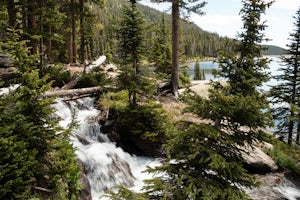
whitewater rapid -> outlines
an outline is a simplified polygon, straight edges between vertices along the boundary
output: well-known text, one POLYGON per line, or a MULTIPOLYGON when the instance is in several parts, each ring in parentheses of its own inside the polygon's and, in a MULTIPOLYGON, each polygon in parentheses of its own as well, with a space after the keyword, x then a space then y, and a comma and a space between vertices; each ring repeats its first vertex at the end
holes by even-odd
POLYGON ((122 185, 135 191, 141 191, 143 184, 143 180, 151 178, 151 174, 143 173, 147 166, 154 166, 159 164, 159 162, 153 158, 141 157, 131 155, 125 152, 109 139, 105 134, 101 133, 99 124, 96 120, 100 113, 100 111, 94 108, 94 99, 89 97, 84 98, 73 101, 65 102, 61 99, 57 99, 55 104, 53 105, 56 109, 56 115, 61 118, 60 125, 65 128, 72 122, 72 112, 75 112, 78 126, 72 133, 71 140, 78 158, 83 162, 86 175, 89 181, 93 200, 99 199, 107 189, 113 189, 115 185, 122 185))

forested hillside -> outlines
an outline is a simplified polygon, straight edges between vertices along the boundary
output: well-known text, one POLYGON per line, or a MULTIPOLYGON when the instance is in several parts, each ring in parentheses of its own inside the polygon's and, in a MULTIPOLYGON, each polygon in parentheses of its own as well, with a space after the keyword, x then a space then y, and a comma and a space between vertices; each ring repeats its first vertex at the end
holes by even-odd
MULTIPOLYGON (((2 22, 1 29, 1 38, 5 39, 5 29, 8 27, 13 27, 21 29, 23 39, 31 41, 26 44, 31 47, 31 53, 36 54, 39 52, 43 53, 44 61, 50 63, 58 62, 67 63, 74 63, 78 62, 83 63, 83 59, 91 59, 102 54, 116 55, 116 36, 115 31, 126 0, 109 0, 104 4, 101 0, 96 3, 81 1, 77 2, 59 1, 46 1, 35 3, 35 1, 21 2, 8 1, 8 6, 3 2, 0 4, 3 15, 1 15, 2 22), (8 13, 4 15, 6 8, 8 13)), ((202 30, 194 24, 186 21, 182 21, 181 34, 181 54, 190 57, 216 56, 216 50, 222 40, 217 34, 207 32, 202 30)), ((171 19, 170 15, 163 14, 151 8, 138 4, 138 9, 142 12, 146 19, 147 27, 146 31, 147 39, 145 43, 150 49, 160 32, 159 27, 163 17, 164 19, 169 33, 171 28, 171 19)))
POLYGON ((266 55, 282 55, 287 54, 287 53, 286 49, 276 46, 272 45, 262 45, 267 49, 263 51, 263 54, 266 55))
MULTIPOLYGON (((210 33, 203 30, 194 24, 190 22, 181 20, 181 26, 181 46, 181 53, 187 57, 202 57, 207 56, 212 57, 216 57, 216 49, 220 46, 223 39, 218 34, 214 33, 210 33)), ((104 30, 99 32, 102 34, 102 38, 98 38, 101 40, 99 48, 103 52, 107 51, 113 47, 114 40, 113 35, 113 29, 116 28, 116 22, 121 15, 122 8, 127 1, 125 0, 111 0, 106 2, 107 7, 104 12, 96 13, 99 15, 99 19, 104 26, 104 30)), ((162 18, 164 18, 169 34, 171 31, 171 16, 167 14, 164 14, 156 10, 149 7, 138 4, 137 3, 137 7, 145 17, 147 22, 147 28, 146 30, 147 40, 146 44, 150 47, 154 42, 156 37, 161 34, 159 28, 162 18)))

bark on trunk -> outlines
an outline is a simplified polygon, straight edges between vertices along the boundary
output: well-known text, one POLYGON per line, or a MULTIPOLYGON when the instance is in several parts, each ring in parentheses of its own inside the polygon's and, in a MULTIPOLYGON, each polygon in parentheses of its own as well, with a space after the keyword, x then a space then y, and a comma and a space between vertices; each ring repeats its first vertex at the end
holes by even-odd
POLYGON ((80 53, 79 58, 80 56, 80 62, 84 64, 85 64, 85 47, 86 43, 85 39, 84 22, 84 1, 82 0, 80 0, 80 53))
POLYGON ((297 130, 296 143, 298 146, 300 143, 300 113, 298 113, 298 121, 297 130))
POLYGON ((68 51, 68 63, 72 63, 73 54, 72 39, 72 32, 70 31, 68 31, 67 36, 68 37, 67 39, 67 43, 68 49, 67 47, 68 51))
MULTIPOLYGON (((34 0, 29 0, 28 3, 28 28, 31 33, 34 34, 34 33, 37 29, 36 12, 36 1, 34 0)), ((37 54, 38 49, 38 45, 36 40, 35 39, 31 39, 30 46, 32 47, 31 52, 33 55, 37 54)))
POLYGON ((48 58, 47 58, 49 63, 52 64, 54 63, 54 56, 52 50, 52 26, 49 26, 48 28, 48 32, 50 36, 48 40, 48 46, 47 44, 48 48, 47 46, 48 56, 47 54, 48 58))
POLYGON ((14 27, 16 22, 16 11, 15 4, 14 0, 7 0, 7 8, 9 21, 9 25, 10 27, 14 27))
POLYGON ((292 142, 293 135, 294 125, 294 121, 291 120, 293 119, 295 115, 293 111, 292 111, 290 115, 290 119, 291 118, 289 122, 288 133, 288 144, 290 144, 291 146, 292 142))
POLYGON ((173 1, 172 4, 172 63, 171 82, 171 87, 172 92, 175 97, 178 97, 179 79, 179 71, 178 67, 179 61, 179 5, 178 1, 173 1))
POLYGON ((75 7, 74 3, 75 4, 74 0, 72 0, 71 3, 71 14, 72 16, 71 15, 72 30, 71 28, 72 32, 72 63, 76 63, 77 61, 77 55, 76 38, 76 18, 75 11, 75 7))

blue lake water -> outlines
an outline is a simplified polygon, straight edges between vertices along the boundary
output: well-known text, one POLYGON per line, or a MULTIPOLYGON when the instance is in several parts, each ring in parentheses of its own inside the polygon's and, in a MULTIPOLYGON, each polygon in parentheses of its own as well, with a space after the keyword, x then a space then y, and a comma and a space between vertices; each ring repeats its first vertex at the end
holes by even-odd
MULTIPOLYGON (((200 64, 201 73, 204 71, 205 76, 206 80, 216 80, 216 77, 212 74, 212 70, 214 69, 218 70, 218 63, 216 63, 212 61, 201 61, 200 64)), ((267 58, 271 59, 271 63, 270 61, 269 66, 268 72, 270 72, 272 76, 277 75, 280 73, 278 70, 280 67, 280 61, 279 57, 273 56, 268 56, 267 58)), ((191 81, 192 80, 194 79, 194 69, 196 62, 192 62, 185 64, 188 66, 188 70, 187 70, 191 81)), ((274 85, 278 82, 276 80, 272 79, 271 78, 268 82, 264 83, 262 87, 260 88, 263 89, 265 91, 269 90, 270 86, 274 85)))

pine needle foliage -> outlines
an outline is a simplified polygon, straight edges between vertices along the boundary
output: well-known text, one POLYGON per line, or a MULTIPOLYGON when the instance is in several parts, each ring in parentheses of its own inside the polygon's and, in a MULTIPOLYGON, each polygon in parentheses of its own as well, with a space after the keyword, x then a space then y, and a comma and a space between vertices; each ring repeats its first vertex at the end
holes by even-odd
POLYGON ((261 15, 265 13, 267 8, 271 6, 272 2, 266 3, 262 0, 242 0, 243 7, 240 12, 242 16, 243 26, 242 32, 237 35, 240 42, 236 44, 233 50, 234 51, 220 50, 217 61, 221 69, 220 76, 228 79, 231 88, 229 92, 232 94, 242 93, 244 95, 250 95, 254 93, 258 93, 257 88, 260 86, 270 78, 269 73, 266 72, 270 60, 266 58, 262 58, 262 50, 264 49, 260 44, 266 40, 263 32, 267 26, 266 27, 266 22, 261 22, 261 15))
POLYGON ((185 129, 178 131, 168 143, 166 147, 169 158, 165 160, 162 165, 154 169, 150 169, 151 172, 160 172, 155 179, 147 180, 146 192, 150 197, 150 199, 238 199, 247 199, 247 196, 240 190, 241 186, 251 186, 255 183, 253 177, 246 173, 242 166, 236 153, 237 149, 234 145, 234 142, 230 139, 230 135, 222 133, 216 129, 208 125, 185 124, 185 129))
POLYGON ((291 34, 290 32, 290 43, 291 44, 287 45, 288 49, 287 52, 288 56, 282 56, 281 59, 282 67, 278 70, 283 73, 274 77, 279 83, 271 88, 270 95, 272 98, 272 103, 281 106, 276 106, 273 110, 274 119, 275 119, 279 122, 276 133, 282 136, 287 139, 288 144, 292 144, 293 139, 296 139, 296 143, 300 145, 300 100, 300 35, 300 7, 296 13, 294 17, 295 21, 294 24, 295 28, 291 34), (296 135, 296 138, 293 136, 296 135))
POLYGON ((153 62, 154 68, 155 66, 155 71, 159 73, 170 74, 171 72, 171 64, 172 66, 171 59, 171 42, 169 30, 165 20, 165 14, 162 14, 162 18, 160 24, 155 29, 155 36, 154 41, 149 53, 150 55, 150 61, 153 62))
POLYGON ((208 100, 188 91, 183 100, 189 105, 185 110, 209 121, 204 124, 195 124, 191 122, 183 122, 165 146, 168 157, 163 161, 162 165, 148 171, 157 173, 157 177, 148 181, 145 190, 151 199, 189 199, 193 200, 200 199, 250 199, 242 190, 243 187, 252 187, 256 185, 255 178, 244 169, 242 164, 243 160, 242 155, 245 146, 251 145, 263 139, 261 128, 271 124, 268 103, 265 96, 256 90, 261 84, 268 79, 268 74, 264 72, 267 67, 268 60, 260 57, 262 48, 259 44, 264 37, 263 31, 265 27, 264 23, 260 24, 260 17, 271 4, 260 0, 242 0, 243 6, 240 12, 244 23, 243 30, 239 35, 241 42, 236 45, 234 52, 220 51, 218 59, 221 69, 219 75, 227 80, 227 83, 215 82, 210 92, 208 100))
POLYGON ((136 1, 130 1, 130 6, 126 5, 124 6, 122 19, 120 20, 118 29, 119 55, 119 62, 121 66, 122 73, 119 77, 120 85, 120 89, 124 89, 128 90, 128 101, 131 106, 137 106, 139 94, 147 94, 151 93, 152 89, 152 83, 150 79, 145 77, 143 73, 145 70, 141 69, 141 61, 144 55, 144 29, 145 19, 139 11, 136 6, 136 1))
POLYGON ((10 55, 14 58, 14 65, 16 68, 19 76, 17 80, 19 84, 16 89, 11 91, 7 94, 0 95, 0 144, 1 153, 0 166, 0 199, 29 199, 33 198, 50 199, 75 199, 80 189, 79 178, 79 168, 76 162, 74 151, 66 136, 70 130, 65 131, 58 125, 58 121, 53 119, 54 109, 50 106, 53 101, 51 98, 46 99, 42 96, 46 91, 50 89, 51 83, 47 82, 48 76, 41 77, 37 68, 33 66, 34 60, 28 54, 29 49, 25 47, 24 41, 20 39, 18 31, 13 30, 6 32, 9 34, 10 42, 15 46, 2 45, 2 50, 10 55), (43 193, 38 188, 46 188, 49 192, 43 193))
POLYGON ((202 74, 200 66, 200 62, 197 60, 194 67, 194 75, 193 79, 196 80, 203 80, 203 78, 204 74, 202 77, 202 74))

